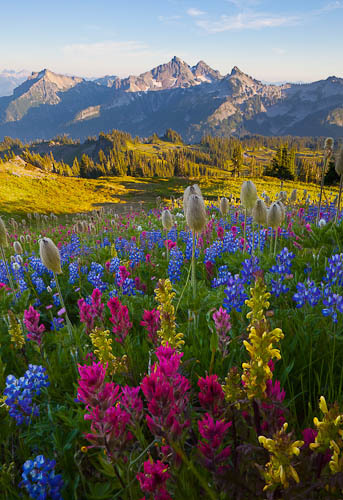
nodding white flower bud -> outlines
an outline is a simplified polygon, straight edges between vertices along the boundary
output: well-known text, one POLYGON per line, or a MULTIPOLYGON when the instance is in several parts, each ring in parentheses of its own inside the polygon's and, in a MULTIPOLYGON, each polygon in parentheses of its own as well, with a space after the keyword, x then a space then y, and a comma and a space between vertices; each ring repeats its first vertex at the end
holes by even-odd
POLYGON ((195 185, 189 186, 185 189, 183 197, 183 207, 185 215, 186 215, 188 205, 188 201, 190 197, 190 196, 195 194, 202 198, 202 194, 200 189, 198 185, 196 183, 195 185))
POLYGON ((0 216, 0 247, 7 247, 8 245, 8 241, 6 228, 4 222, 2 218, 0 216))
POLYGON ((165 230, 169 231, 173 226, 173 217, 169 210, 164 210, 162 213, 162 225, 165 230))
POLYGON ((206 223, 206 210, 204 202, 202 197, 201 197, 196 194, 192 194, 189 198, 187 202, 186 220, 188 225, 192 231, 198 233, 202 231, 206 223))
POLYGON ((31 235, 29 234, 26 235, 26 240, 27 242, 31 242, 31 235))
POLYGON ((325 139, 324 148, 326 150, 331 150, 333 148, 334 140, 332 137, 328 137, 325 139))
POLYGON ((336 173, 341 176, 343 173, 343 148, 342 146, 336 158, 335 167, 336 173))
POLYGON ((62 273, 61 267, 60 254, 59 250, 50 238, 44 237, 39 241, 40 249, 40 257, 42 262, 46 268, 50 270, 56 274, 62 273))
POLYGON ((142 226, 138 225, 140 226, 137 226, 137 231, 141 232, 142 230, 142 226))
POLYGON ((282 217, 281 221, 283 222, 285 218, 286 214, 286 210, 284 204, 280 201, 275 202, 277 203, 277 204, 280 208, 282 217))
POLYGON ((256 202, 252 212, 253 219, 255 223, 265 225, 267 221, 267 208, 264 201, 260 199, 259 198, 256 202))
POLYGON ((52 288, 49 286, 47 286, 47 291, 48 293, 52 293, 52 288))
POLYGON ((15 253, 21 255, 23 253, 23 249, 19 241, 15 241, 13 245, 13 246, 15 253))
POLYGON ((267 222, 268 226, 274 228, 272 229, 276 229, 281 225, 282 215, 280 206, 275 202, 274 202, 268 211, 267 216, 267 222))
POLYGON ((17 255, 16 257, 16 261, 20 264, 24 263, 23 262, 23 260, 21 256, 21 255, 17 255))
POLYGON ((292 202, 292 203, 296 202, 297 198, 297 189, 293 189, 293 190, 290 196, 290 202, 292 202))
POLYGON ((19 238, 21 243, 24 244, 25 244, 25 236, 24 235, 20 235, 20 237, 19 238))
POLYGON ((326 223, 325 219, 320 219, 318 223, 318 226, 321 228, 325 226, 326 224, 326 223))
POLYGON ((225 216, 228 212, 229 206, 229 202, 227 198, 226 197, 222 197, 220 200, 220 204, 219 208, 222 215, 223 216, 225 216))
POLYGON ((15 261, 15 257, 12 255, 10 258, 11 263, 14 263, 15 261))
POLYGON ((279 200, 277 201, 282 201, 280 202, 285 203, 287 200, 287 192, 285 191, 280 191, 279 196, 278 195, 279 200))
POLYGON ((241 203, 245 209, 250 210, 250 212, 253 208, 255 204, 258 197, 256 187, 253 182, 249 180, 250 181, 247 181, 243 182, 241 189, 240 197, 241 203))

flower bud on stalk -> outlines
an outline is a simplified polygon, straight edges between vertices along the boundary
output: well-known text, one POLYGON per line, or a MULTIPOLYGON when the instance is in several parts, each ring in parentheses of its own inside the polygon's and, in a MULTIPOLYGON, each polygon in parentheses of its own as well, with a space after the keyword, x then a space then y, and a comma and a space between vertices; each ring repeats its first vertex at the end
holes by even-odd
POLYGON ((53 272, 55 281, 59 296, 61 305, 65 312, 66 321, 69 335, 72 341, 72 326, 70 321, 68 315, 59 283, 57 275, 62 273, 61 264, 60 254, 59 250, 54 243, 50 238, 45 237, 39 240, 40 258, 45 267, 53 272))
POLYGON ((268 226, 272 228, 271 234, 271 238, 270 251, 272 247, 272 243, 273 229, 275 229, 275 237, 274 256, 276 252, 277 239, 278 233, 278 227, 281 225, 282 221, 282 214, 281 209, 278 203, 274 202, 268 211, 267 218, 267 222, 268 226))
POLYGON ((196 194, 191 194, 187 200, 186 205, 187 209, 185 214, 187 223, 191 230, 193 234, 192 257, 192 276, 193 298, 195 302, 196 296, 196 285, 195 262, 195 253, 196 237, 196 233, 200 233, 204 228, 206 224, 206 210, 204 202, 199 188, 196 186, 200 193, 200 195, 196 194))
POLYGON ((260 224, 265 225, 267 222, 267 208, 264 201, 260 199, 259 198, 256 202, 252 212, 252 214, 254 222, 258 224, 258 247, 260 251, 260 224))
POLYGON ((15 241, 13 245, 14 250, 16 254, 20 255, 23 254, 23 249, 20 242, 19 241, 15 241))
POLYGON ((226 197, 222 197, 220 201, 220 211, 222 216, 226 216, 228 212, 229 206, 229 202, 227 198, 226 197))

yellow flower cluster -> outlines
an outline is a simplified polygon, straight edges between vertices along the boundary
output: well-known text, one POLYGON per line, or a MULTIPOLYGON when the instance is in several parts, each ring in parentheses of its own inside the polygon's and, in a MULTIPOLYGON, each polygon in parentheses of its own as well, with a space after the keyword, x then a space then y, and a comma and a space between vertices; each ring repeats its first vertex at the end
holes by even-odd
POLYGON ((225 399, 227 403, 232 404, 238 409, 240 409, 241 405, 239 401, 245 399, 245 393, 242 387, 241 380, 241 376, 237 368, 238 367, 232 367, 229 371, 228 375, 225 379, 225 383, 222 387, 225 395, 225 399))
POLYGON ((305 442, 299 440, 292 442, 290 433, 286 434, 288 424, 284 423, 282 428, 274 435, 273 439, 267 438, 264 436, 259 436, 259 441, 270 454, 270 461, 265 465, 264 476, 266 484, 263 490, 274 489, 280 485, 288 489, 290 479, 293 478, 298 484, 299 480, 299 476, 292 464, 293 456, 298 456, 301 448, 305 442))
POLYGON ((247 395, 251 399, 256 398, 265 399, 266 384, 267 380, 272 379, 272 372, 268 364, 271 359, 281 359, 280 350, 275 348, 274 344, 279 342, 284 336, 282 330, 278 328, 270 331, 264 312, 269 306, 268 298, 270 294, 266 292, 266 287, 261 278, 255 282, 255 286, 251 291, 251 299, 245 302, 252 310, 246 315, 250 321, 248 328, 249 334, 249 341, 243 341, 244 345, 250 356, 250 361, 242 364, 243 371, 242 378, 247 395))
POLYGON ((313 420, 318 432, 314 443, 310 443, 310 448, 315 451, 324 452, 329 448, 333 453, 329 464, 331 472, 334 474, 338 472, 343 472, 343 422, 343 415, 340 414, 338 404, 336 403, 328 410, 325 398, 321 395, 319 403, 319 407, 323 415, 323 419, 321 422, 316 416, 313 420))
POLYGON ((172 290, 172 285, 169 279, 164 280, 160 278, 156 290, 155 288, 156 299, 159 303, 158 309, 160 313, 160 318, 161 326, 157 333, 161 340, 162 345, 166 345, 168 343, 169 346, 176 349, 180 349, 184 342, 182 333, 176 333, 176 325, 175 310, 172 301, 175 295, 175 294, 172 290))
POLYGON ((108 364, 108 372, 112 375, 119 372, 123 372, 127 371, 127 356, 125 355, 120 358, 113 355, 112 350, 112 338, 110 338, 110 332, 107 330, 104 331, 99 328, 95 328, 90 334, 91 341, 94 349, 94 353, 102 364, 105 366, 108 364))
POLYGON ((22 328, 20 324, 17 320, 13 312, 12 311, 8 311, 9 323, 9 333, 11 341, 16 349, 21 349, 25 344, 25 336, 24 336, 22 328))

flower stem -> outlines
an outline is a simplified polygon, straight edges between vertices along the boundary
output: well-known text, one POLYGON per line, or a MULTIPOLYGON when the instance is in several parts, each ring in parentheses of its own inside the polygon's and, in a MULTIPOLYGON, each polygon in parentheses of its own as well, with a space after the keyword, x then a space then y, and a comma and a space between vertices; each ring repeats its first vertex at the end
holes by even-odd
POLYGON ((60 300, 61 305, 65 310, 65 314, 67 327, 70 338, 72 341, 73 336, 72 335, 72 326, 67 312, 62 294, 59 283, 56 273, 52 273, 54 274, 54 278, 58 292, 60 300))

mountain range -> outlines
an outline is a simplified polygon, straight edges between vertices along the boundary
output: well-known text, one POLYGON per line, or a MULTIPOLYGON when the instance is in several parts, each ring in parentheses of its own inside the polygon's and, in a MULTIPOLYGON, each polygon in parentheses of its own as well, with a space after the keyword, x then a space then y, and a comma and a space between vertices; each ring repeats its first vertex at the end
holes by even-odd
POLYGON ((336 137, 343 135, 343 79, 333 76, 311 83, 288 83, 280 85, 265 84, 243 72, 236 66, 226 75, 222 75, 201 60, 193 67, 176 56, 172 60, 140 75, 123 78, 109 75, 92 81, 82 78, 56 74, 46 69, 30 74, 25 81, 15 88, 12 95, 0 97, 0 140, 6 135, 24 140, 47 139, 59 134, 82 138, 115 128, 127 131, 134 135, 145 137, 155 132, 160 135, 168 128, 176 130, 188 141, 197 142, 205 132, 220 136, 256 134, 267 135, 331 136, 336 137))

